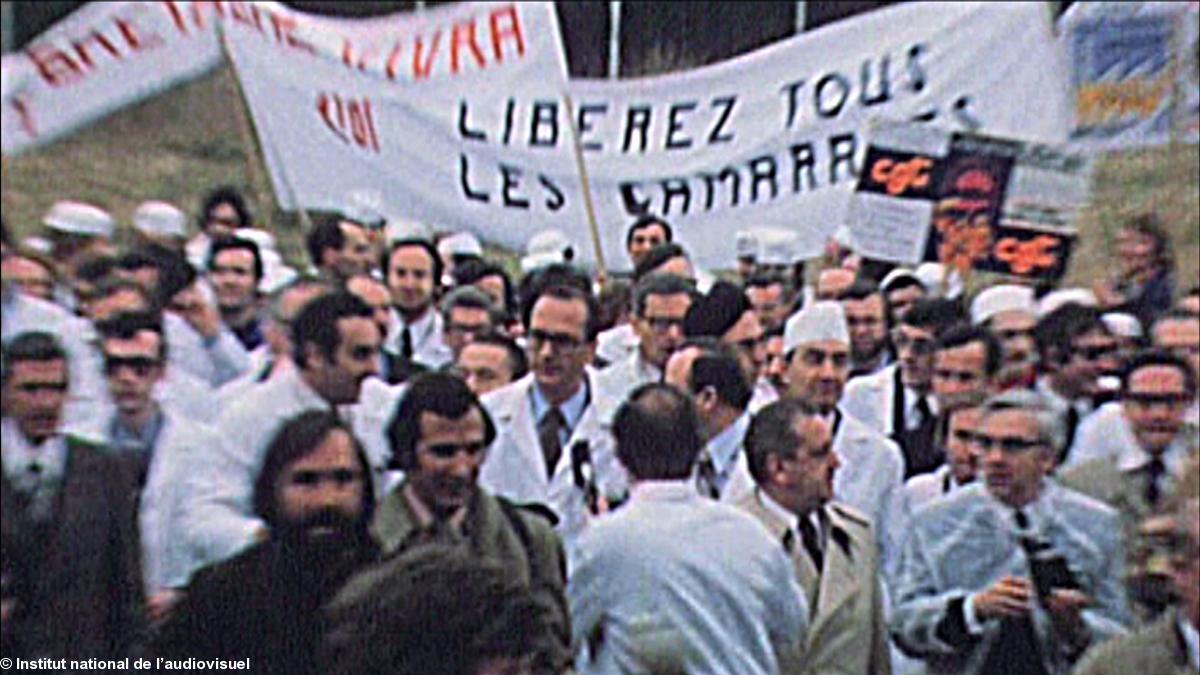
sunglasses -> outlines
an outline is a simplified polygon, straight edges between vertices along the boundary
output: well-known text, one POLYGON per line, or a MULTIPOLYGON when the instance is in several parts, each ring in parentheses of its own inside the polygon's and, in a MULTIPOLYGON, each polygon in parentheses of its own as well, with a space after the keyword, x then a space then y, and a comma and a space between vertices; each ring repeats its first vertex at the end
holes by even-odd
POLYGON ((476 457, 482 454, 488 446, 482 442, 475 443, 457 444, 448 443, 444 444, 428 445, 424 446, 425 450, 430 454, 439 459, 447 460, 452 459, 460 453, 465 453, 471 457, 476 457))
POLYGON ((539 329, 534 329, 529 332, 528 336, 530 344, 537 348, 548 344, 557 350, 568 350, 577 348, 583 344, 583 341, 567 334, 559 333, 553 333, 539 329))
POLYGON ((1185 394, 1159 394, 1137 393, 1128 393, 1124 395, 1123 400, 1140 407, 1147 408, 1157 406, 1161 406, 1173 408, 1186 406, 1191 401, 1191 397, 1185 394))
POLYGON ((124 368, 129 368, 139 377, 146 377, 156 368, 161 365, 161 361, 154 358, 141 356, 129 357, 106 356, 104 358, 104 371, 106 375, 114 375, 124 368))

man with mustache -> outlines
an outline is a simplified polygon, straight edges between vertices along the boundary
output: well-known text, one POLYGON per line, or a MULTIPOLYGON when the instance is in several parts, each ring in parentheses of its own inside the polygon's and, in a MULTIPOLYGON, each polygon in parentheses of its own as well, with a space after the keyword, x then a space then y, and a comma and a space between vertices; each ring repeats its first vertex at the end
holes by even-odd
POLYGON ((320 610, 352 573, 376 559, 378 552, 366 531, 375 503, 365 452, 345 424, 329 411, 309 410, 285 423, 271 441, 254 486, 254 512, 270 529, 269 537, 235 557, 197 572, 151 650, 157 656, 173 659, 248 659, 255 672, 293 675, 316 672, 314 664, 321 633, 320 610))
POLYGON ((270 440, 285 421, 302 412, 315 409, 335 412, 346 417, 365 447, 373 469, 372 478, 380 479, 387 454, 380 421, 367 406, 359 405, 364 381, 377 373, 381 338, 370 307, 357 297, 341 291, 310 300, 292 324, 293 367, 283 371, 229 403, 215 425, 226 441, 205 451, 193 480, 193 498, 184 515, 185 531, 197 556, 206 563, 225 559, 269 535, 268 525, 252 511, 253 486, 270 440))
POLYGON ((1187 409, 1195 397, 1197 386, 1195 376, 1188 364, 1169 353, 1152 351, 1140 354, 1132 360, 1123 378, 1120 406, 1135 440, 1114 457, 1101 457, 1085 462, 1062 473, 1059 479, 1064 485, 1107 503, 1120 513, 1125 546, 1131 573, 1128 580, 1130 597, 1139 619, 1150 620, 1165 607, 1169 595, 1164 588, 1155 588, 1154 578, 1136 564, 1144 543, 1137 533, 1144 519, 1162 514, 1178 473, 1196 447, 1194 435, 1186 430, 1184 420, 1187 409))
POLYGON ((405 471, 404 481, 382 499, 369 530, 385 556, 390 559, 420 547, 442 545, 468 550, 478 557, 495 561, 533 593, 538 603, 539 639, 534 647, 534 672, 562 672, 569 664, 569 628, 565 593, 565 560, 561 542, 539 509, 519 507, 478 486, 480 471, 497 432, 489 413, 461 379, 445 372, 423 373, 411 382, 388 427, 394 467, 405 471))

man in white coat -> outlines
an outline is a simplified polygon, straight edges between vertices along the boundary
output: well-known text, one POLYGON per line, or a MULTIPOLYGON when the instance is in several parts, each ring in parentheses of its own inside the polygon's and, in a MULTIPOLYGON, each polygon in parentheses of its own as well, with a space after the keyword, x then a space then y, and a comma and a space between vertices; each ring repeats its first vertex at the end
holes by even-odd
POLYGON ((668 360, 665 382, 691 395, 700 417, 705 444, 696 464, 696 486, 701 495, 729 503, 736 502, 753 490, 753 481, 748 468, 743 442, 751 419, 747 409, 753 394, 739 363, 738 356, 732 347, 713 338, 693 338, 668 360))
POLYGON ((558 529, 569 549, 573 536, 582 529, 590 514, 598 511, 602 501, 624 498, 628 482, 614 455, 606 425, 612 414, 605 411, 586 367, 594 355, 597 314, 595 301, 590 294, 574 286, 552 285, 537 292, 525 323, 531 372, 519 380, 484 396, 481 400, 496 423, 498 436, 482 467, 479 484, 490 492, 521 504, 540 503, 552 510, 558 520, 558 529))
POLYGON ((577 669, 581 673, 731 673, 757 675, 792 672, 807 630, 808 612, 803 593, 782 547, 748 513, 699 496, 690 482, 702 443, 699 420, 688 396, 666 384, 648 384, 636 389, 614 418, 613 428, 619 456, 634 482, 630 503, 595 523, 580 537, 567 588, 577 669))
POLYGON ((181 516, 187 499, 186 482, 199 449, 211 447, 220 441, 211 429, 159 404, 155 396, 156 386, 164 376, 167 350, 160 317, 149 313, 130 313, 117 316, 99 324, 104 370, 115 411, 106 424, 106 445, 130 463, 139 479, 138 515, 142 568, 148 618, 156 622, 165 619, 179 598, 194 566, 182 530, 181 516))
POLYGON ((625 399, 626 395, 640 384, 661 381, 668 359, 684 342, 683 321, 689 308, 697 297, 695 290, 683 279, 674 275, 652 274, 639 281, 633 290, 633 316, 630 323, 639 339, 637 348, 627 356, 599 372, 596 377, 597 394, 613 411, 625 399))
POLYGON ((841 468, 836 475, 834 487, 836 499, 861 511, 873 520, 880 549, 879 556, 885 579, 889 577, 898 553, 900 533, 897 528, 902 504, 903 459, 896 444, 869 428, 838 405, 850 370, 850 341, 843 308, 835 301, 813 303, 790 318, 785 329, 785 349, 789 362, 789 396, 815 408, 830 427, 841 468))
POLYGON ((985 402, 977 440, 983 454, 984 480, 918 510, 910 522, 897 581, 891 626, 892 636, 907 654, 924 660, 925 672, 977 675, 992 673, 1066 673, 1088 646, 1119 634, 1130 619, 1122 585, 1123 557, 1117 513, 1103 504, 1062 487, 1046 477, 1065 432, 1060 414, 1040 393, 1011 390, 985 402))
POLYGON ((359 402, 364 381, 378 373, 381 337, 370 307, 355 296, 342 292, 321 296, 308 304, 293 323, 294 365, 228 406, 215 426, 222 434, 224 442, 206 450, 191 478, 193 499, 184 517, 193 552, 204 563, 223 560, 269 535, 264 522, 253 515, 253 487, 270 440, 281 425, 301 412, 314 409, 331 410, 347 417, 362 442, 378 484, 390 458, 380 419, 372 418, 372 424, 360 424, 358 418, 369 412, 352 405, 359 402))

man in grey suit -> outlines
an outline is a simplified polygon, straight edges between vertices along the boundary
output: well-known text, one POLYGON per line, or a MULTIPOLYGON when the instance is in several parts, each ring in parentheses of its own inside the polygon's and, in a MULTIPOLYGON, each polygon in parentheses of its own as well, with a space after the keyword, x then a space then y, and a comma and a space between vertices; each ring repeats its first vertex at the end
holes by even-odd
POLYGON ((872 525, 868 517, 850 507, 833 501, 833 478, 839 465, 828 424, 804 403, 787 399, 770 404, 753 417, 746 439, 749 466, 757 487, 735 504, 761 521, 788 553, 812 611, 802 673, 855 673, 863 675, 889 675, 891 668, 878 557, 872 525))
POLYGON ((1046 477, 1065 432, 1060 414, 1038 393, 1015 390, 989 399, 984 405, 976 441, 983 454, 984 480, 919 509, 912 517, 896 583, 891 628, 894 639, 907 655, 924 660, 925 672, 976 675, 1007 673, 1055 674, 1067 672, 1086 647, 1119 633, 1129 618, 1121 581, 1123 563, 1117 514, 1107 506, 1058 485, 1046 477))
POLYGON ((58 341, 48 333, 24 333, 5 344, 2 361, 4 413, 0 425, 3 474, 0 484, 0 563, 4 577, 3 652, 6 657, 37 658, 120 658, 129 654, 141 631, 142 601, 134 511, 135 484, 126 464, 105 454, 100 448, 61 433, 62 414, 69 383, 67 354, 58 341))

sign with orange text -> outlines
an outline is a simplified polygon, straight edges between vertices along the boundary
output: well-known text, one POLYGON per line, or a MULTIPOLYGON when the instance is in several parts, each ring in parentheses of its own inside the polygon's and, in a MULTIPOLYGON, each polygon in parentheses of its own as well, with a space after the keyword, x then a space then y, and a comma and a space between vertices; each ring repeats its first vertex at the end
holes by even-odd
POLYGON ((974 269, 1023 278, 1058 279, 1065 273, 1077 237, 1073 224, 1078 209, 1088 200, 1090 162, 1084 156, 1050 146, 962 132, 940 132, 908 123, 878 123, 873 129, 862 174, 850 210, 850 244, 866 257, 904 263, 938 261, 963 271, 974 269))

